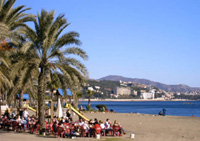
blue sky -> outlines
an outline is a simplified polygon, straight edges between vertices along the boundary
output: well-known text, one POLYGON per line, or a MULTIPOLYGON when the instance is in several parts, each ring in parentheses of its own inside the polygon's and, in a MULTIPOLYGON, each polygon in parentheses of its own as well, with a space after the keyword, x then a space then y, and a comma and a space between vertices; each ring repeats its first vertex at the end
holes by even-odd
POLYGON ((114 0, 17 0, 15 6, 22 5, 33 8, 28 13, 36 14, 42 10, 40 9, 51 10, 56 10, 56 15, 65 14, 65 16, 71 24, 65 32, 72 31, 76 31, 80 33, 80 39, 82 42, 81 48, 85 50, 89 56, 88 61, 84 62, 88 69, 90 78, 98 79, 107 75, 121 75, 126 77, 139 78, 143 78, 167 84, 184 84, 195 87, 200 87, 200 76, 199 72, 200 68, 200 7, 200 0, 114 0))

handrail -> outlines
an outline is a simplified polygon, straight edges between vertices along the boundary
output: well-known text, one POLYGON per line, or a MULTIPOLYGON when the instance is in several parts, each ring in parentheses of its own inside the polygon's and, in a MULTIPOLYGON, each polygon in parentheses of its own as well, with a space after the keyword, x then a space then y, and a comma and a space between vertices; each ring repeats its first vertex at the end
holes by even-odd
POLYGON ((24 107, 29 108, 27 109, 34 111, 32 112, 36 112, 36 109, 34 109, 27 104, 24 104, 24 107))
POLYGON ((74 112, 79 116, 88 121, 90 120, 87 118, 79 112, 74 108, 73 107, 71 104, 66 104, 66 108, 68 108, 72 110, 74 112))

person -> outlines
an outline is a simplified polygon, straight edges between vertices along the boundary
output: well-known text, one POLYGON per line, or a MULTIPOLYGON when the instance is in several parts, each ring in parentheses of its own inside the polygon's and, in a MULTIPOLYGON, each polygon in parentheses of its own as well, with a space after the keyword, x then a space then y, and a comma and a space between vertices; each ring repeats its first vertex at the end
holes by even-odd
POLYGON ((4 114, 6 116, 7 116, 8 119, 10 119, 10 110, 11 109, 7 108, 4 114))
POLYGON ((81 118, 78 123, 79 126, 83 126, 84 124, 84 122, 82 118, 81 118))
POLYGON ((27 112, 27 108, 25 108, 23 112, 23 116, 26 121, 28 121, 28 117, 29 113, 27 112))
POLYGON ((126 134, 123 128, 118 122, 119 121, 115 120, 113 126, 113 127, 116 126, 120 127, 119 130, 120 136, 123 132, 123 134, 126 134))
POLYGON ((83 106, 81 105, 79 109, 81 111, 83 111, 83 106))
POLYGON ((89 121, 89 128, 90 126, 89 130, 90 136, 91 138, 92 136, 95 131, 94 126, 94 122, 91 118, 89 121))
POLYGON ((53 123, 53 129, 54 133, 57 133, 57 124, 58 126, 57 121, 56 121, 54 122, 53 123))
POLYGON ((1 115, 0 120, 0 129, 4 128, 3 127, 3 119, 1 115))
POLYGON ((112 125, 110 121, 110 119, 106 119, 105 126, 106 132, 106 136, 110 131, 112 134, 113 129, 112 131, 112 125))
POLYGON ((86 131, 86 135, 88 138, 89 134, 89 128, 90 130, 88 123, 89 122, 85 120, 83 125, 82 128, 84 131, 85 133, 86 131))
POLYGON ((66 115, 71 122, 72 122, 72 115, 70 110, 68 109, 66 113, 66 115))
POLYGON ((24 117, 22 117, 21 122, 23 129, 24 127, 24 132, 26 132, 27 119, 26 121, 24 117))
POLYGON ((101 119, 99 122, 102 130, 101 131, 102 136, 104 136, 106 129, 105 130, 105 125, 101 119))
POLYGON ((99 124, 97 118, 94 119, 94 124, 99 124))
POLYGON ((166 109, 164 107, 162 111, 163 111, 163 116, 165 116, 166 109))
POLYGON ((163 107, 162 111, 159 112, 158 115, 165 116, 166 109, 164 108, 163 107))

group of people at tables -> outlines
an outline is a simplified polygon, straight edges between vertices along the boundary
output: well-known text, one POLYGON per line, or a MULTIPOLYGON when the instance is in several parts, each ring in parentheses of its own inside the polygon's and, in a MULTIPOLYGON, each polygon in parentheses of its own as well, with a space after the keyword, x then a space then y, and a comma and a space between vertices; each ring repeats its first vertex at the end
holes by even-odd
POLYGON ((93 120, 91 119, 88 121, 81 118, 80 117, 79 121, 73 122, 72 123, 68 122, 68 118, 63 119, 59 120, 56 118, 54 121, 53 127, 54 133, 59 132, 58 130, 62 131, 61 132, 57 134, 62 137, 83 136, 81 137, 94 137, 98 134, 102 135, 100 136, 115 135, 120 135, 118 136, 125 134, 124 130, 115 119, 114 124, 111 124, 110 120, 108 118, 105 123, 103 121, 99 120, 99 122, 96 118, 93 120), (70 133, 69 131, 70 128, 70 133))
MULTIPOLYGON (((45 122, 45 127, 46 131, 53 134, 58 136, 59 137, 75 137, 79 136, 86 137, 95 137, 98 133, 102 136, 113 135, 120 135, 118 136, 125 134, 125 133, 124 129, 120 125, 116 119, 112 125, 111 122, 108 118, 104 123, 102 120, 97 120, 96 117, 93 121, 92 119, 88 121, 81 118, 79 118, 79 120, 75 122, 73 121, 71 112, 68 110, 65 117, 60 118, 54 117, 51 123, 45 122)), ((17 115, 18 116, 13 115, 10 117, 7 115, 0 117, 0 127, 5 129, 6 128, 10 129, 8 128, 12 127, 16 130, 18 129, 26 131, 28 128, 32 134, 35 131, 39 130, 39 123, 38 119, 34 117, 30 117, 25 109, 23 113, 23 116, 17 115)))
POLYGON ((3 129, 8 129, 8 130, 12 128, 12 129, 16 131, 16 130, 20 130, 26 132, 26 130, 32 128, 34 129, 37 124, 39 123, 37 118, 31 117, 30 118, 28 111, 27 113, 27 109, 23 109, 25 110, 23 111, 21 116, 20 114, 16 115, 14 114, 10 115, 9 112, 5 112, 5 114, 1 117, 0 118, 0 128, 3 129))

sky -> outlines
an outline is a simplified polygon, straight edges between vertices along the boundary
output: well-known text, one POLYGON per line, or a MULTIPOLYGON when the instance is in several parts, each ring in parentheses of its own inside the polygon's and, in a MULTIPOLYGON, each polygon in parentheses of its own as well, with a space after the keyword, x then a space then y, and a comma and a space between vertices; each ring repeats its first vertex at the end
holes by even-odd
POLYGON ((81 48, 86 51, 89 57, 87 61, 82 61, 86 66, 89 73, 89 78, 96 79, 109 75, 120 75, 125 77, 149 79, 150 80, 167 84, 185 84, 194 87, 200 87, 200 54, 200 1, 198 0, 115 0, 17 0, 15 6, 24 5, 31 8, 33 8, 26 13, 36 14, 43 9, 48 11, 55 10, 57 16, 60 14, 65 14, 65 17, 70 24, 70 26, 63 32, 75 31, 80 34, 80 39, 82 43, 81 48))

